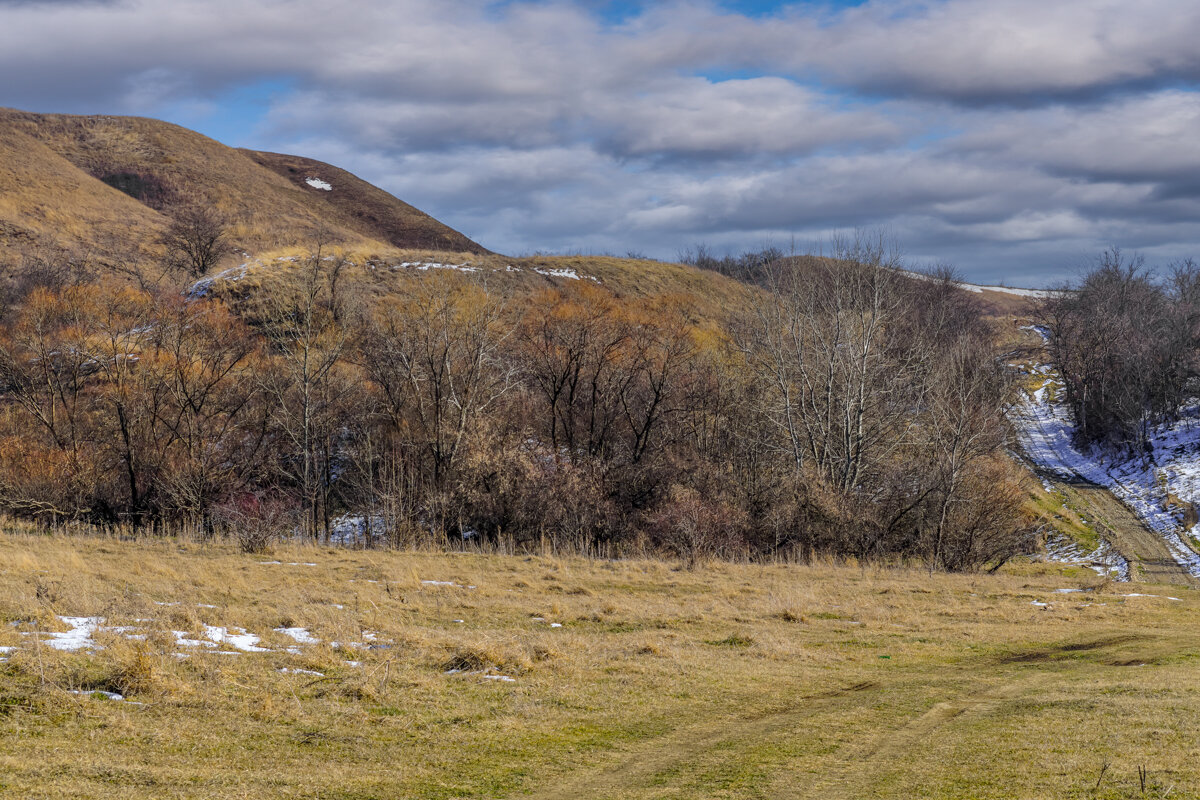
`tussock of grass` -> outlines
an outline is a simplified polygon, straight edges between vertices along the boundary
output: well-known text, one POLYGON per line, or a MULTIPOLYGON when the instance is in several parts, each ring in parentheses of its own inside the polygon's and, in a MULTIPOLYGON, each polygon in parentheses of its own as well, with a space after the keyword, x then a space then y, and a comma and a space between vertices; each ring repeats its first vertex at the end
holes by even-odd
POLYGON ((493 641, 486 641, 473 644, 457 645, 448 657, 441 663, 441 667, 448 671, 452 670, 460 672, 476 672, 496 670, 510 674, 522 674, 530 669, 532 661, 528 654, 513 646, 493 641))

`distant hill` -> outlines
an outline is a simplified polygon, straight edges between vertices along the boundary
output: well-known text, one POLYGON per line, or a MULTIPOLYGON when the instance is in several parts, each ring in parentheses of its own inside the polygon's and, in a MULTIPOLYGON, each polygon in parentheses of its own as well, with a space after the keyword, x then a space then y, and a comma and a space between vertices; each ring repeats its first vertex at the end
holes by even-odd
MULTIPOLYGON (((619 295, 682 297, 698 319, 723 320, 731 307, 745 302, 754 290, 708 268, 596 256, 539 256, 516 258, 500 256, 412 206, 340 168, 300 156, 232 148, 181 126, 147 118, 40 114, 0 108, 0 268, 12 274, 30 255, 45 263, 82 260, 98 264, 153 259, 161 255, 160 235, 174 217, 195 204, 216 209, 228 222, 231 251, 201 284, 220 294, 270 286, 289 272, 279 264, 293 261, 319 243, 351 254, 359 275, 381 292, 404 292, 405 278, 428 274, 427 263, 486 274, 492 287, 523 296, 548 286, 596 281, 619 295)), ((1028 291, 966 285, 992 314, 1025 314, 1033 304, 1028 291)))
POLYGON ((95 258, 125 258, 156 253, 156 239, 173 215, 191 204, 214 206, 229 221, 232 244, 239 250, 256 253, 320 240, 339 245, 486 254, 484 247, 404 202, 341 169, 311 159, 231 148, 186 128, 155 120, 129 117, 50 115, 0 109, 0 261, 10 263, 26 255, 85 255, 95 258))

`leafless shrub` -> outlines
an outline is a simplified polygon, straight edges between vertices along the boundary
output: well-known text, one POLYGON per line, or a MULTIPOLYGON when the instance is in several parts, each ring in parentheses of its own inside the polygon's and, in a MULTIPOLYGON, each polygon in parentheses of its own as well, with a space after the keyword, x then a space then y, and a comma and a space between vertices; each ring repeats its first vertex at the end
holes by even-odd
POLYGON ((232 538, 236 541, 243 552, 260 554, 268 551, 272 543, 294 530, 298 520, 297 510, 294 502, 277 494, 269 494, 265 492, 255 492, 241 495, 227 500, 216 508, 215 517, 232 538))

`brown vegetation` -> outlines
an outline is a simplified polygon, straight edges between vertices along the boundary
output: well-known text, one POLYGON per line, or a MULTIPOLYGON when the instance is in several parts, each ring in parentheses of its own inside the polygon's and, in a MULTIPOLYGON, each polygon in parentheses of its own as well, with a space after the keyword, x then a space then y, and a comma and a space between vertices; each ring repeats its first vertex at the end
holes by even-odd
MULTIPOLYGON (((1030 546, 1015 479, 1005 462, 1002 412, 1008 389, 982 308, 944 276, 915 281, 867 237, 837 244, 828 259, 765 253, 725 270, 755 287, 687 266, 599 257, 500 258, 339 169, 300 158, 232 150, 197 134, 152 120, 5 113, 0 125, 37 164, 15 158, 5 179, 17 188, 46 174, 146 224, 128 243, 95 245, 109 222, 89 219, 54 247, 99 247, 82 255, 0 247, 23 262, 4 288, 0 349, 0 509, 49 524, 72 520, 213 535, 233 529, 251 551, 292 530, 323 541, 339 537, 365 544, 482 540, 498 546, 610 555, 665 552, 694 564, 706 557, 851 555, 863 559, 920 559, 934 569, 994 567, 1030 546), (224 253, 250 247, 241 266, 216 272, 224 253)), ((56 213, 75 213, 70 194, 52 194, 56 213)), ((33 241, 45 241, 52 228, 29 229, 33 241)))
POLYGON ((278 544, 271 559, 244 555, 222 542, 3 534, 0 543, 0 785, 7 796, 52 798, 464 798, 659 797, 886 798, 1139 797, 1137 765, 1149 770, 1147 797, 1177 797, 1200 778, 1190 743, 1200 734, 1200 696, 1196 692, 1196 596, 1187 590, 1138 587, 1141 597, 1087 575, 1017 563, 995 576, 951 575, 856 566, 706 563, 689 572, 661 562, 423 552, 380 552, 278 544), (68 652, 48 647, 49 633, 68 628, 60 616, 105 618, 94 648, 68 652), (263 653, 179 643, 206 639, 208 625, 260 635, 263 653), (301 645, 276 628, 301 627, 318 641, 301 645))
POLYGON ((803 557, 832 553, 871 559, 919 558, 931 567, 959 570, 998 565, 1032 545, 1019 510, 1023 493, 1003 453, 1008 383, 995 358, 992 332, 971 299, 947 280, 914 281, 897 271, 877 245, 861 239, 832 259, 788 258, 771 266, 769 291, 753 290, 710 276, 699 282, 706 294, 657 291, 684 267, 598 261, 578 278, 557 277, 537 259, 499 266, 487 255, 467 267, 406 269, 325 249, 256 268, 186 300, 163 288, 84 283, 34 289, 0 332, 0 366, 7 402, 0 427, 12 444, 0 459, 0 501, 8 511, 53 523, 73 519, 215 533, 244 526, 246 549, 262 549, 270 539, 264 520, 323 541, 343 537, 357 544, 482 541, 498 546, 610 555, 664 552, 694 564, 706 557, 803 557))

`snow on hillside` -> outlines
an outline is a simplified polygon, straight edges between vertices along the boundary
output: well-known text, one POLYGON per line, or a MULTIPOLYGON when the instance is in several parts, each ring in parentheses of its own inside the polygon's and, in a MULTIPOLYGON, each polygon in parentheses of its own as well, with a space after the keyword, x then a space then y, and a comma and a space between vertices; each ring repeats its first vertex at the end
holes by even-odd
MULTIPOLYGON (((1180 513, 1167 507, 1168 493, 1191 503, 1200 501, 1200 428, 1195 427, 1190 415, 1179 423, 1156 430, 1152 437, 1153 452, 1151 457, 1116 455, 1093 448, 1081 448, 1073 442, 1073 426, 1067 407, 1057 399, 1063 385, 1055 370, 1041 366, 1031 369, 1026 373, 1045 377, 1043 384, 1031 393, 1025 393, 1009 412, 1020 443, 1027 456, 1040 467, 1067 480, 1081 478, 1106 488, 1133 510, 1148 527, 1161 535, 1175 560, 1192 575, 1200 576, 1200 557, 1182 538, 1189 534, 1200 534, 1196 529, 1185 532, 1180 513)), ((1047 335, 1043 329, 1031 327, 1037 332, 1045 339, 1047 335)))
POLYGON ((995 292, 1025 297, 1036 298, 1046 298, 1056 294, 1051 290, 1043 290, 1016 288, 1003 286, 981 285, 962 283, 959 286, 965 290, 975 293, 995 292))
MULTIPOLYGON (((508 265, 503 268, 472 265, 468 262, 456 264, 428 261, 406 261, 390 265, 369 259, 362 263, 369 269, 384 268, 394 270, 414 270, 420 272, 443 271, 470 273, 492 272, 523 273, 525 268, 508 265)), ((236 282, 245 278, 250 270, 266 266, 261 259, 253 259, 237 266, 226 269, 216 274, 199 279, 188 288, 186 294, 189 299, 198 299, 208 296, 217 282, 236 282)), ((603 282, 593 275, 581 275, 573 268, 549 268, 529 267, 530 271, 544 277, 575 280, 588 280, 598 284, 603 282)), ((297 264, 303 260, 298 256, 280 256, 273 261, 297 264)), ((324 256, 323 261, 335 261, 334 256, 324 256)), ((358 266, 359 262, 348 260, 349 266, 358 266)))
POLYGON ((192 284, 187 293, 187 297, 192 300, 208 296, 214 284, 218 281, 236 282, 246 277, 251 263, 247 262, 225 270, 212 276, 203 278, 192 284))
POLYGON ((1046 561, 1083 566, 1091 569, 1101 576, 1110 576, 1119 581, 1129 581, 1131 576, 1129 562, 1112 548, 1107 542, 1102 541, 1095 550, 1088 552, 1081 548, 1078 544, 1066 537, 1060 536, 1050 536, 1046 542, 1046 561))
POLYGON ((317 178, 310 178, 305 179, 306 184, 313 188, 325 191, 331 191, 333 187, 327 182, 317 178))
POLYGON ((465 263, 461 264, 448 264, 436 262, 404 262, 392 267, 394 269, 405 269, 414 268, 419 271, 440 270, 446 270, 468 272, 480 272, 479 268, 465 263))
MULTIPOLYGON (((973 293, 994 292, 1030 298, 1045 298, 1053 296, 1055 292, 1051 290, 1028 289, 994 285, 980 285, 963 282, 958 282, 957 286, 962 289, 973 293)), ((937 279, 924 273, 901 270, 906 276, 924 281, 936 280, 937 279)))

